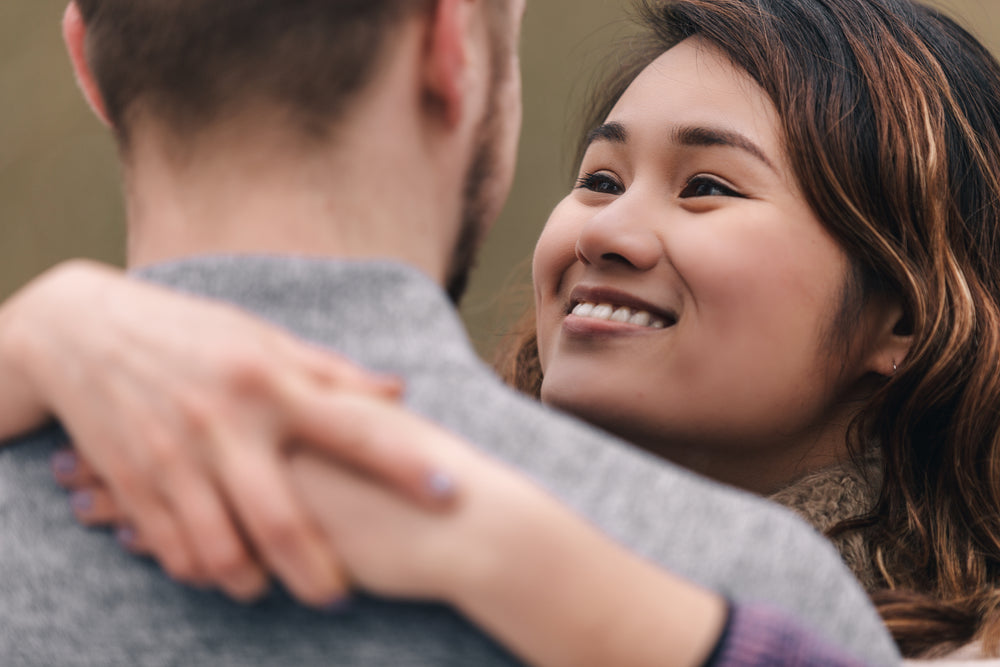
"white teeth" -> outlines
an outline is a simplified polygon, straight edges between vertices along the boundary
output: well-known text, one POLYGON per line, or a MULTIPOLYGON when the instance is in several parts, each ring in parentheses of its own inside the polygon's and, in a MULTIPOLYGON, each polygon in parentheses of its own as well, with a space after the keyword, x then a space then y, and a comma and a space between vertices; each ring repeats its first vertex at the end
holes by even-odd
POLYGON ((606 320, 610 319, 614 312, 612 306, 605 304, 600 304, 595 307, 591 313, 590 317, 597 319, 601 319, 606 320))
POLYGON ((579 317, 611 321, 631 324, 637 326, 658 329, 664 329, 667 325, 666 321, 646 311, 634 311, 627 307, 620 307, 616 308, 608 304, 596 304, 588 302, 581 302, 572 309, 572 314, 579 317))
POLYGON ((644 327, 649 326, 652 318, 651 314, 645 311, 640 311, 631 316, 628 323, 635 325, 644 327))
POLYGON ((632 310, 626 307, 621 307, 614 311, 614 312, 609 320, 622 323, 626 323, 630 321, 632 314, 632 310))

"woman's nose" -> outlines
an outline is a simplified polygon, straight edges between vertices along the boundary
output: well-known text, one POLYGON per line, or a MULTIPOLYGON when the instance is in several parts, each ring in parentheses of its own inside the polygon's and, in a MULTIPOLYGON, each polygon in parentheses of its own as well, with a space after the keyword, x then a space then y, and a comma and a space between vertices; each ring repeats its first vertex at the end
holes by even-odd
POLYGON ((602 210, 584 224, 577 240, 575 251, 577 259, 584 264, 613 266, 618 265, 642 271, 650 270, 655 267, 663 256, 663 244, 652 228, 642 220, 642 214, 629 209, 633 207, 612 205, 602 210))

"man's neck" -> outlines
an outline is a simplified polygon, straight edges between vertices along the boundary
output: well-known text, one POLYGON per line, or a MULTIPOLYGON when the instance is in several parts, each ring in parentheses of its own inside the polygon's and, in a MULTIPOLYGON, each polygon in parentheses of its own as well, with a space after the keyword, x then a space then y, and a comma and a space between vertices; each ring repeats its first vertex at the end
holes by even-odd
POLYGON ((346 139, 331 141, 329 150, 321 150, 266 127, 258 118, 251 122, 232 122, 222 131, 190 142, 196 147, 180 156, 165 135, 150 131, 135 135, 126 172, 127 214, 129 225, 128 263, 135 268, 194 255, 258 253, 332 257, 351 259, 391 259, 414 265, 440 283, 445 277, 460 197, 449 193, 420 170, 399 145, 384 135, 366 133, 364 128, 344 134, 346 139))

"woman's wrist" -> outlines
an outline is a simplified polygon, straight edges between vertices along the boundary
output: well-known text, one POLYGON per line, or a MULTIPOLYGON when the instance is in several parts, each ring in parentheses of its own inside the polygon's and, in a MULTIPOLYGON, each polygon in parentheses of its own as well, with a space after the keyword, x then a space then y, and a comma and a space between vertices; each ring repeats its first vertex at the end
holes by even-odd
POLYGON ((698 665, 710 654, 720 636, 726 614, 725 600, 657 568, 621 548, 533 486, 514 478, 500 495, 495 488, 482 495, 494 499, 476 523, 484 532, 473 535, 472 558, 458 569, 446 599, 527 662, 540 667, 603 665, 639 666, 698 665))
POLYGON ((520 568, 519 563, 530 556, 530 543, 540 524, 546 522, 539 511, 543 505, 539 501, 542 494, 523 479, 498 466, 485 466, 482 474, 476 473, 471 480, 468 475, 463 476, 462 520, 469 528, 461 531, 462 541, 456 552, 463 554, 459 562, 449 564, 442 569, 439 577, 443 600, 468 613, 478 610, 482 601, 496 599, 497 593, 512 583, 520 568))
POLYGON ((65 344, 80 335, 80 318, 93 310, 98 299, 106 290, 109 279, 116 275, 115 270, 85 259, 65 262, 46 272, 25 286, 0 307, 0 440, 40 425, 52 410, 52 395, 67 378, 72 369, 68 365, 75 357, 65 344))
POLYGON ((45 298, 42 292, 45 275, 26 285, 6 301, 0 308, 0 440, 12 437, 37 425, 45 419, 47 414, 46 406, 31 375, 31 360, 36 354, 36 336, 40 333, 33 323, 33 313, 39 299, 45 298))

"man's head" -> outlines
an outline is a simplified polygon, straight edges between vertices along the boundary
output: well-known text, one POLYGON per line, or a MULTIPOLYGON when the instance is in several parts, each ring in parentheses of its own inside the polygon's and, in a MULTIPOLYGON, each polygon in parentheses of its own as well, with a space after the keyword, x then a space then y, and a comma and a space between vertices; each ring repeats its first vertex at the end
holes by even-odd
MULTIPOLYGON (((113 128, 128 169, 132 169, 136 136, 152 126, 168 137, 175 155, 192 155, 204 138, 238 121, 281 127, 298 145, 309 150, 341 143, 356 129, 350 123, 372 91, 383 85, 410 85, 419 103, 412 106, 418 123, 394 122, 381 130, 388 133, 419 128, 425 145, 462 134, 466 154, 453 156, 464 163, 464 177, 452 178, 459 201, 455 215, 465 220, 448 241, 455 246, 456 263, 466 266, 487 222, 496 216, 509 186, 519 109, 515 37, 524 0, 224 0, 76 0, 67 15, 66 37, 82 85, 97 113, 113 128), (400 62, 416 62, 405 80, 385 73, 402 71, 400 62), (404 41, 415 25, 420 26, 420 38, 404 41), (477 78, 474 67, 489 72, 477 78)), ((464 281, 465 267, 454 265, 445 274, 454 293, 464 281)), ((356 135, 345 142, 358 148, 356 135)))
POLYGON ((427 12, 433 0, 228 0, 219 3, 200 0, 74 0, 87 27, 87 57, 103 102, 104 110, 119 139, 127 144, 135 120, 145 114, 153 115, 180 136, 189 136, 246 106, 275 105, 287 110, 304 131, 328 126, 342 114, 354 96, 373 76, 386 53, 392 26, 415 12, 427 12))

